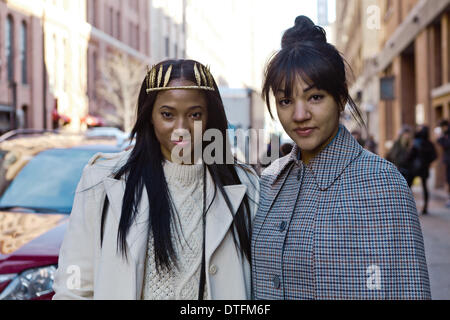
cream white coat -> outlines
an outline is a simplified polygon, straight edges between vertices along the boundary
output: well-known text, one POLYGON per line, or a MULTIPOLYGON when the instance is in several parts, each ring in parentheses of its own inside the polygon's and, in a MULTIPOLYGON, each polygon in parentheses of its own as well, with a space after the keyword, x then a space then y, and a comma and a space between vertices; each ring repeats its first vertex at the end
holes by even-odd
MULTIPOLYGON (((126 240, 128 251, 128 262, 117 249, 117 232, 120 219, 125 183, 124 179, 113 179, 110 174, 125 163, 131 151, 126 151, 118 154, 98 154, 91 159, 84 169, 82 177, 78 185, 68 227, 60 251, 58 268, 55 275, 54 288, 55 292, 54 299, 140 299, 143 285, 146 254, 148 242, 148 199, 144 188, 135 222, 131 226, 126 240), (106 194, 110 203, 105 219, 103 243, 100 247, 101 212, 106 194)), ((251 284, 250 279, 250 267, 246 258, 242 259, 240 253, 236 250, 231 231, 232 216, 219 190, 206 216, 206 240, 205 244, 206 264, 206 285, 211 299, 250 299, 251 284)), ((259 182, 256 174, 246 173, 241 169, 237 171, 243 184, 224 186, 232 206, 234 215, 247 191, 253 220, 259 199, 259 182)), ((212 200, 213 188, 208 188, 207 200, 212 200)), ((212 186, 212 177, 208 174, 207 186, 212 186)))

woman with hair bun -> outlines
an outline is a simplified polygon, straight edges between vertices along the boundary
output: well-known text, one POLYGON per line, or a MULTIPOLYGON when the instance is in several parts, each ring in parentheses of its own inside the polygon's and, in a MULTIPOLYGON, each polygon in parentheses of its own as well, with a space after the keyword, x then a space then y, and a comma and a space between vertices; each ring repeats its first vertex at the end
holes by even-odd
POLYGON ((303 15, 295 19, 295 26, 284 32, 281 49, 271 59, 266 67, 263 91, 270 112, 270 95, 274 94, 278 117, 284 129, 296 144, 290 154, 275 161, 262 173, 260 203, 253 227, 252 246, 252 278, 255 299, 431 299, 430 288, 421 229, 413 196, 404 178, 391 163, 363 149, 340 122, 340 117, 347 105, 359 124, 364 125, 361 113, 349 94, 344 60, 334 46, 328 43, 323 29, 303 15))

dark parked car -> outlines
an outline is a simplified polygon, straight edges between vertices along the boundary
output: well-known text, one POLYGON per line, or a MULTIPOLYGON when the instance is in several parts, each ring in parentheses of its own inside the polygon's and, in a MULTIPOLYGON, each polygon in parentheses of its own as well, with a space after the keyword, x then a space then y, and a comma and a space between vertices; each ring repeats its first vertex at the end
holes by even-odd
POLYGON ((0 137, 0 299, 36 300, 49 299, 53 296, 53 276, 57 266, 59 251, 72 207, 76 187, 81 176, 83 167, 96 152, 118 152, 122 150, 115 139, 102 139, 79 134, 69 134, 40 132, 16 133, 0 137))

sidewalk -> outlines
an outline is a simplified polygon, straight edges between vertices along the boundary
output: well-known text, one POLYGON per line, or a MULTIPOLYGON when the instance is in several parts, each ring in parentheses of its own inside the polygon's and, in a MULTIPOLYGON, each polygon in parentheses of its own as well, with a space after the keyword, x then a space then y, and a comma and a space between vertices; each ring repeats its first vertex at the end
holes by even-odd
POLYGON ((444 206, 448 198, 446 191, 441 189, 429 190, 429 194, 428 215, 420 215, 423 207, 423 193, 421 186, 413 185, 412 189, 415 199, 424 238, 426 256, 430 280, 432 299, 439 299, 450 300, 450 209, 444 206))

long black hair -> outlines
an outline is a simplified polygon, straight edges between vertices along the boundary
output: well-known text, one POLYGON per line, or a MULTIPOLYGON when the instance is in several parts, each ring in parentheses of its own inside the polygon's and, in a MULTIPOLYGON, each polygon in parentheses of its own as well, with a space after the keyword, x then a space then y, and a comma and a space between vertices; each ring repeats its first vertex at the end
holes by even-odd
MULTIPOLYGON (((136 216, 137 208, 145 186, 149 203, 149 235, 153 234, 155 263, 158 271, 162 268, 170 269, 172 266, 176 266, 176 256, 173 243, 171 226, 174 216, 173 208, 163 170, 163 164, 164 158, 162 154, 160 144, 156 137, 151 119, 152 112, 158 91, 146 92, 146 82, 144 78, 139 94, 137 109, 137 120, 132 130, 131 135, 136 142, 127 161, 113 176, 119 180, 121 176, 126 175, 126 187, 123 200, 117 240, 118 250, 127 258, 126 236, 136 216)), ((234 242, 250 263, 251 259, 250 249, 251 223, 249 204, 249 198, 246 194, 233 219, 232 229, 234 242)), ((204 91, 207 102, 208 117, 206 129, 214 128, 219 130, 225 138, 228 125, 222 100, 214 79, 212 79, 216 91, 204 91)), ((215 185, 215 196, 218 190, 223 196, 231 211, 231 204, 224 189, 226 185, 242 184, 235 168, 238 164, 214 164, 206 165, 215 185)), ((170 80, 177 79, 189 80, 195 83, 194 64, 201 65, 197 62, 192 60, 168 60, 159 63, 156 67, 157 71, 162 64, 164 74, 170 65, 172 65, 170 80)), ((228 145, 224 143, 223 155, 230 151, 228 145)), ((248 172, 248 168, 242 168, 248 172)))
POLYGON ((265 76, 262 93, 267 105, 269 113, 273 118, 270 106, 270 92, 276 93, 284 83, 284 90, 287 96, 291 95, 294 84, 299 76, 309 85, 313 85, 320 89, 328 92, 334 99, 337 104, 340 111, 344 110, 347 103, 350 107, 350 111, 355 120, 362 126, 366 126, 359 109, 349 94, 348 89, 345 60, 334 46, 327 42, 326 34, 323 28, 314 24, 307 16, 298 16, 295 21, 295 25, 284 32, 281 43, 281 49, 272 56, 267 65, 265 71, 265 76))

